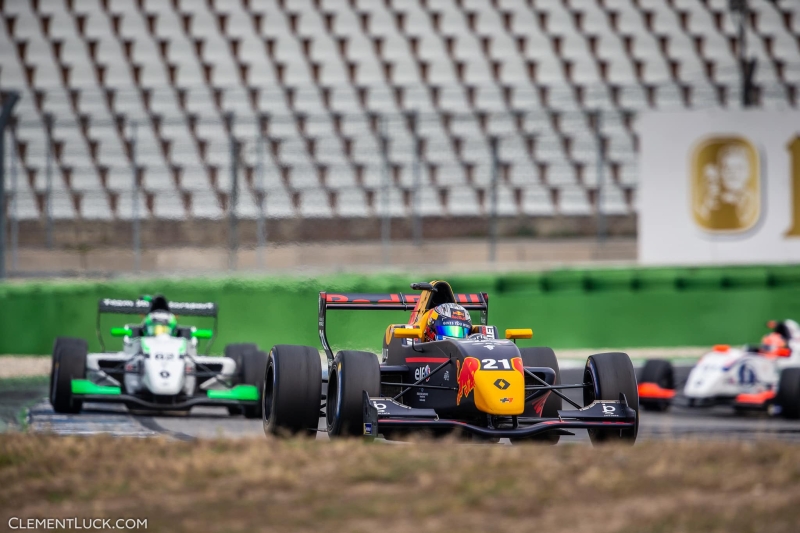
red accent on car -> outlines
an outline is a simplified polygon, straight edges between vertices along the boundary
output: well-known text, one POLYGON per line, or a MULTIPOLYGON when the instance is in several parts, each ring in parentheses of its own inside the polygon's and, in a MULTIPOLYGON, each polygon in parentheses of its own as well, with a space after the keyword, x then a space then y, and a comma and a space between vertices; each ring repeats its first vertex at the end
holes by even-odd
POLYGON ((776 397, 776 392, 771 390, 759 393, 749 394, 740 394, 736 397, 735 402, 741 404, 762 405, 776 397))
POLYGON ((534 408, 534 410, 537 416, 541 417, 542 415, 544 405, 549 396, 552 391, 547 391, 543 396, 537 399, 532 401, 531 404, 534 408))
POLYGON ((449 360, 449 358, 439 357, 409 357, 405 359, 406 363, 443 363, 449 360))
POLYGON ((640 398, 651 399, 670 399, 674 398, 676 391, 673 389, 666 389, 661 387, 655 383, 649 383, 645 382, 638 385, 638 393, 640 398))

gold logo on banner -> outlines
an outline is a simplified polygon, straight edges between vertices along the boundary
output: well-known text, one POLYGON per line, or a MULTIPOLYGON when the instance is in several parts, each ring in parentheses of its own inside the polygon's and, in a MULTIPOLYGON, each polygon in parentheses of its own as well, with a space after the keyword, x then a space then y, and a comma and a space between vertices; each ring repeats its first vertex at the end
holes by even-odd
POLYGON ((787 146, 790 156, 790 170, 791 178, 792 224, 785 234, 788 237, 800 237, 800 135, 793 137, 787 146))
POLYGON ((758 151, 752 143, 743 137, 726 136, 708 139, 700 143, 694 150, 691 163, 691 201, 694 220, 702 228, 707 231, 733 233, 746 231, 755 225, 761 214, 761 186, 760 163, 758 151))

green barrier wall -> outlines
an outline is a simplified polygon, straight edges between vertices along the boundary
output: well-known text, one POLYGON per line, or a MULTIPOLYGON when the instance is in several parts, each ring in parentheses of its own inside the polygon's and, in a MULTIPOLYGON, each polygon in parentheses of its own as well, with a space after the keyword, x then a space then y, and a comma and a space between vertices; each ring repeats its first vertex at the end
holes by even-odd
MULTIPOLYGON (((562 348, 676 346, 755 342, 764 332, 766 319, 800 318, 800 266, 761 267, 572 270, 496 275, 461 275, 448 278, 456 292, 486 291, 490 294, 489 322, 500 327, 532 327, 535 333, 533 344, 562 348)), ((104 282, 56 282, 0 285, 0 353, 27 354, 50 354, 55 336, 76 336, 88 339, 92 350, 100 349, 95 334, 97 300, 104 297, 134 298, 141 294, 162 293, 174 300, 216 301, 220 306, 219 333, 211 352, 218 353, 229 342, 256 342, 265 349, 276 343, 308 344, 319 348, 316 327, 318 294, 319 290, 366 292, 410 291, 409 282, 428 279, 406 275, 342 276, 312 278, 256 278, 148 280, 104 282)), ((407 321, 407 312, 330 311, 328 334, 334 348, 365 348, 378 350, 386 324, 407 321)), ((106 315, 102 321, 107 347, 117 349, 121 342, 107 336, 109 327, 139 320, 137 316, 106 315)), ((210 319, 188 319, 182 322, 209 327, 210 319)))

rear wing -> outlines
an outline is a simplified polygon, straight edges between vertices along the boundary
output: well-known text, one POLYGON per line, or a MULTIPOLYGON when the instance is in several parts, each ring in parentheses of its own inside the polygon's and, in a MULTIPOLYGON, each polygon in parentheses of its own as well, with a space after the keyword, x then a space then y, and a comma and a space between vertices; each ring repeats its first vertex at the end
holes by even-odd
MULTIPOLYGON (((119 299, 107 299, 99 299, 96 323, 96 332, 102 351, 105 351, 105 345, 101 331, 101 314, 120 314, 143 315, 148 313, 152 302, 142 299, 135 300, 119 299)), ((180 316, 186 316, 209 317, 214 319, 214 325, 213 329, 215 338, 218 311, 217 304, 210 302, 168 302, 169 311, 180 316)), ((206 346, 206 354, 210 349, 213 341, 213 337, 206 346)))
MULTIPOLYGON (((151 303, 145 300, 101 299, 98 304, 98 313, 115 314, 148 314, 151 303)), ((210 302, 176 302, 172 301, 168 303, 170 312, 179 315, 186 316, 217 317, 217 304, 210 302)))
MULTIPOLYGON (((318 330, 321 343, 330 362, 334 358, 333 353, 327 340, 326 325, 326 317, 328 309, 355 310, 412 311, 421 297, 421 294, 381 293, 335 293, 319 292, 319 303, 318 330)), ((480 311, 480 323, 486 326, 488 317, 488 293, 461 293, 455 295, 455 301, 469 311, 480 311)))

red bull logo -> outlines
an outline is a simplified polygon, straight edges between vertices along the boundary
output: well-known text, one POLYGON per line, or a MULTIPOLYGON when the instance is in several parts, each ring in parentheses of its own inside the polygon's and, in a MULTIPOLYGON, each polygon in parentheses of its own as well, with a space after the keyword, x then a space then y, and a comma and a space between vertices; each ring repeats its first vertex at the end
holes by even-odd
POLYGON ((480 368, 480 361, 476 358, 470 357, 466 357, 463 362, 457 361, 457 381, 458 385, 457 404, 459 406, 462 395, 466 399, 475 387, 475 374, 480 368))

